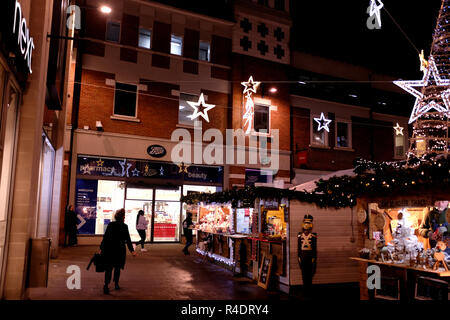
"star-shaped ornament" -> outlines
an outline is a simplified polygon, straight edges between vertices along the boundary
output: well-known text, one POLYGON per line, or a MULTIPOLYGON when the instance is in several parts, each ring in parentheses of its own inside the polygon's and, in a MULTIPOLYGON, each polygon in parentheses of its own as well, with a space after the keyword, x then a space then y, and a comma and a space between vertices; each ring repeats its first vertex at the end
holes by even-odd
POLYGON ((256 82, 254 81, 252 76, 250 76, 249 80, 246 82, 241 82, 242 85, 245 86, 243 93, 247 98, 251 97, 252 92, 255 93, 256 93, 257 89, 260 84, 260 82, 256 82))
POLYGON ((203 93, 201 93, 198 102, 194 102, 188 101, 187 102, 194 110, 193 114, 188 117, 192 120, 193 120, 201 116, 208 122, 209 122, 209 118, 207 112, 215 107, 215 105, 211 104, 206 104, 205 101, 203 93), (200 107, 201 107, 205 108, 201 111, 199 111, 200 107))
POLYGON ((332 121, 333 120, 326 119, 323 112, 322 112, 320 116, 320 118, 314 118, 314 119, 318 124, 318 131, 320 131, 323 129, 325 129, 328 133, 329 131, 329 125, 332 121))
POLYGON ((187 169, 189 168, 189 165, 185 165, 184 163, 179 163, 181 164, 178 164, 179 169, 179 173, 188 173, 187 169))
POLYGON ((381 7, 382 9, 384 5, 380 0, 371 0, 370 5, 369 15, 372 16, 375 14, 379 26, 381 27, 381 18, 380 13, 381 7), (376 4, 377 1, 379 2, 379 5, 376 4))
POLYGON ((96 162, 98 167, 103 167, 104 161, 100 159, 97 161, 96 162))
POLYGON ((401 127, 399 127, 401 126, 397 123, 395 127, 393 127, 395 130, 396 131, 396 135, 403 135, 403 129, 405 128, 401 127))
POLYGON ((132 171, 132 176, 135 177, 135 176, 138 177, 140 173, 140 171, 136 168, 135 167, 132 171))
POLYGON ((439 74, 432 56, 430 56, 427 67, 422 80, 410 81, 394 81, 395 84, 416 97, 416 101, 408 123, 411 124, 422 115, 432 109, 434 109, 439 112, 449 112, 450 108, 449 89, 441 93, 441 97, 444 102, 444 106, 434 101, 424 105, 423 101, 426 97, 423 92, 417 90, 415 87, 419 87, 424 88, 428 86, 430 82, 430 76, 432 76, 436 87, 448 87, 450 84, 450 79, 442 79, 439 74))

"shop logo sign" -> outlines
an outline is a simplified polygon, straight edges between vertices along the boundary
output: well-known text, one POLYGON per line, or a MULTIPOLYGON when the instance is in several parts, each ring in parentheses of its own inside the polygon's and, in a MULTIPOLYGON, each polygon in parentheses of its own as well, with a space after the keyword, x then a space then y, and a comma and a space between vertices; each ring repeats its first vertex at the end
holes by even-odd
POLYGON ((162 146, 160 145, 152 145, 147 148, 147 152, 151 157, 160 158, 164 157, 167 153, 166 149, 162 146))
POLYGON ((375 265, 368 266, 366 273, 370 274, 366 282, 367 288, 370 290, 377 289, 381 289, 381 271, 379 266, 375 265))
POLYGON ((30 31, 27 27, 27 23, 25 19, 22 15, 22 9, 20 3, 16 0, 15 4, 14 15, 13 34, 16 35, 17 33, 17 44, 20 48, 20 52, 24 59, 28 68, 30 74, 32 74, 32 70, 31 66, 32 60, 32 53, 35 47, 34 42, 32 36, 30 39, 30 31))

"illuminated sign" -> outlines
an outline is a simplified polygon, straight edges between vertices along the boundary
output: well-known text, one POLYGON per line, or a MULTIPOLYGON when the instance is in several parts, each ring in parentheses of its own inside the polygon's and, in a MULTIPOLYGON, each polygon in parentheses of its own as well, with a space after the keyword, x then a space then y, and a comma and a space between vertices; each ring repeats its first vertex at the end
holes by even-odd
POLYGON ((16 0, 15 4, 14 15, 14 20, 13 24, 12 29, 13 34, 17 36, 17 45, 22 56, 25 61, 27 67, 30 74, 32 73, 31 62, 32 64, 32 53, 35 47, 34 42, 32 36, 30 39, 30 31, 27 27, 27 23, 25 19, 22 15, 22 9, 20 3, 16 0))

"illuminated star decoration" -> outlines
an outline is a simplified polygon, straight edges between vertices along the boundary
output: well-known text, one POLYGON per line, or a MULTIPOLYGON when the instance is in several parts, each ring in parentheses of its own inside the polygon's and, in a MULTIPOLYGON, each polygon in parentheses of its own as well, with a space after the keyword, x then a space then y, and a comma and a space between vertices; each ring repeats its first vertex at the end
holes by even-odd
POLYGON ((246 97, 251 97, 252 92, 255 93, 256 93, 257 89, 260 84, 260 82, 256 82, 254 81, 252 76, 250 76, 249 80, 246 82, 241 82, 242 85, 246 87, 245 88, 243 92, 244 95, 247 94, 246 97))
POLYGON ((246 82, 241 82, 241 83, 245 88, 243 92, 245 96, 246 100, 245 108, 245 112, 243 116, 245 132, 245 134, 250 134, 253 128, 254 108, 254 103, 252 97, 252 93, 256 93, 257 89, 260 84, 260 82, 256 82, 254 81, 252 76, 250 76, 249 80, 246 82))
POLYGON ((395 130, 396 131, 396 135, 403 135, 403 129, 405 128, 401 127, 399 127, 401 126, 397 123, 395 127, 393 127, 395 130))
POLYGON ((427 97, 421 92, 413 88, 415 87, 419 87, 423 88, 428 86, 431 74, 432 75, 436 86, 439 87, 446 87, 450 86, 450 79, 441 79, 432 56, 431 55, 428 62, 428 66, 425 72, 422 80, 410 81, 394 81, 394 85, 395 84, 411 94, 416 97, 416 101, 412 112, 409 120, 409 124, 413 123, 416 120, 422 115, 433 109, 439 112, 449 112, 450 108, 450 89, 445 91, 441 93, 441 97, 444 103, 444 106, 440 105, 440 104, 433 101, 427 104, 423 103, 423 99, 427 97))
POLYGON ((104 161, 100 159, 97 161, 96 162, 98 167, 103 167, 104 161))
POLYGON ((130 169, 132 165, 131 163, 127 163, 126 159, 123 160, 125 161, 119 161, 119 163, 122 169, 122 173, 121 176, 123 177, 125 176, 129 177, 129 169, 130 169), (126 168, 125 169, 125 164, 128 167, 126 168))
POLYGON ((208 122, 209 122, 209 118, 207 112, 215 107, 215 105, 211 104, 206 104, 205 101, 203 93, 201 93, 198 102, 194 102, 188 101, 186 102, 194 109, 194 113, 192 115, 188 116, 192 121, 200 116, 201 116, 208 122), (205 108, 200 112, 199 111, 200 107, 201 107, 205 108))
POLYGON ((323 112, 322 112, 320 116, 320 118, 314 118, 314 119, 318 124, 319 125, 317 131, 322 131, 320 130, 325 129, 328 133, 329 131, 329 125, 332 121, 333 120, 326 119, 323 112))
POLYGON ((379 0, 371 0, 370 5, 369 15, 372 16, 375 14, 379 26, 381 27, 381 20, 380 11, 382 7, 383 9, 384 4, 379 0), (379 3, 379 5, 376 4, 376 1, 380 2, 379 3))

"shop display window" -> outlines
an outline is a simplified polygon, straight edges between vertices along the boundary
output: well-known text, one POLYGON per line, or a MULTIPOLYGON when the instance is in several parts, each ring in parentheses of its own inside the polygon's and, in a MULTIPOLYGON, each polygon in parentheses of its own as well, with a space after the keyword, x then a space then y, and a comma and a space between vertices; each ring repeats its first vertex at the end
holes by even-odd
POLYGON ((237 209, 236 210, 236 232, 239 233, 249 234, 252 233, 252 226, 253 212, 253 208, 239 208, 237 209))
POLYGON ((176 190, 158 189, 157 188, 155 193, 154 224, 154 242, 179 241, 180 209, 181 187, 176 190))
POLYGON ((284 239, 286 236, 286 228, 285 211, 285 207, 279 206, 278 209, 267 209, 263 207, 261 211, 262 213, 262 232, 264 236, 275 239, 284 239))
POLYGON ((205 232, 218 233, 230 233, 230 226, 232 226, 232 221, 233 217, 232 213, 232 209, 230 205, 208 205, 204 206, 201 206, 199 212, 199 223, 197 229, 205 232))
MULTIPOLYGON (((184 185, 183 188, 183 194, 184 196, 189 195, 193 193, 201 193, 205 192, 214 193, 220 190, 219 189, 219 188, 214 186, 210 186, 190 185, 184 185)), ((182 213, 182 217, 181 221, 185 221, 187 212, 190 212, 192 215, 192 220, 195 224, 198 220, 198 214, 200 206, 197 204, 184 204, 183 207, 182 213)), ((195 229, 194 232, 195 234, 195 229)))
MULTIPOLYGON (((97 203, 95 233, 100 235, 104 234, 107 226, 110 222, 114 220, 114 215, 117 210, 123 207, 124 200, 125 194, 125 187, 124 182, 120 181, 98 180, 97 199, 97 203)), ((128 217, 126 214, 126 220, 128 217)))

